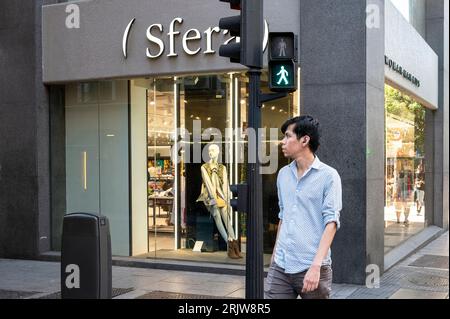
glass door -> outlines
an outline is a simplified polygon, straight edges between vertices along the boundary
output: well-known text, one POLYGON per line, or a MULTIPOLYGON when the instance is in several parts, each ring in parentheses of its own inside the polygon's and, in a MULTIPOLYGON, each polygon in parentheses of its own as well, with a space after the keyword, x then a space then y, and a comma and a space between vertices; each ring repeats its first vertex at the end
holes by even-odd
POLYGON ((123 80, 68 84, 65 90, 66 158, 66 213, 83 212, 105 216, 109 218, 112 246, 112 254, 126 256, 130 255, 129 210, 129 198, 128 123, 128 81, 123 80))
POLYGON ((176 127, 176 106, 174 78, 167 78, 151 79, 147 94, 147 164, 148 196, 148 229, 149 251, 152 256, 160 258, 169 257, 163 254, 169 254, 174 250, 175 246, 176 212, 176 178, 175 165, 171 153, 174 142, 173 138, 176 127))

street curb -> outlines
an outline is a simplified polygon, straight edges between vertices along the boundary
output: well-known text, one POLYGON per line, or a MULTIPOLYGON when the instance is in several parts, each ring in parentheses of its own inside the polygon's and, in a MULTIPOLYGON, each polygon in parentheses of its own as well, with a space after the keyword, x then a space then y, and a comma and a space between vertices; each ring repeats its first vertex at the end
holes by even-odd
MULTIPOLYGON (((163 260, 141 259, 130 257, 112 257, 112 265, 119 267, 126 267, 150 269, 196 272, 241 276, 246 276, 245 266, 218 264, 195 262, 188 262, 176 260, 163 260)), ((53 262, 60 262, 61 256, 60 252, 49 252, 40 255, 37 260, 53 262)), ((264 276, 266 276, 269 268, 264 268, 264 276)))

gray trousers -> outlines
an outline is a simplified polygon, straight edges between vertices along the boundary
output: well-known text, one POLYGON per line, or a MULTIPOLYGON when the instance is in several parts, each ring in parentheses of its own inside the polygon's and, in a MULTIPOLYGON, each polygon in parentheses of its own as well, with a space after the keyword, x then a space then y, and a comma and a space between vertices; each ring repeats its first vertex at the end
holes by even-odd
POLYGON ((307 271, 293 274, 286 274, 283 269, 273 262, 270 267, 266 280, 265 289, 265 299, 295 299, 299 296, 303 299, 328 299, 331 291, 332 277, 332 270, 331 266, 322 266, 320 272, 320 278, 318 288, 312 292, 304 293, 301 292, 303 287, 303 281, 307 271))

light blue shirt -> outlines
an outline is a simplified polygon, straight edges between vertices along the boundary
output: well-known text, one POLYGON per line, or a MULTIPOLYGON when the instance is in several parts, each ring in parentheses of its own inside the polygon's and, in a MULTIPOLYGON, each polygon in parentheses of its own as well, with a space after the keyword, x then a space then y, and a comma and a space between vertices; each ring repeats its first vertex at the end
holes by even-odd
MULTIPOLYGON (((297 165, 295 161, 281 169, 278 174, 277 183, 280 212, 278 216, 282 221, 275 249, 274 261, 280 267, 284 269, 286 273, 298 273, 309 269, 315 257, 326 225, 331 222, 336 222, 337 229, 341 228, 339 219, 342 206, 342 189, 340 176, 335 169, 321 162, 316 155, 314 162, 300 179, 297 175, 297 165)), ((331 265, 331 249, 323 260, 322 265, 331 265)))

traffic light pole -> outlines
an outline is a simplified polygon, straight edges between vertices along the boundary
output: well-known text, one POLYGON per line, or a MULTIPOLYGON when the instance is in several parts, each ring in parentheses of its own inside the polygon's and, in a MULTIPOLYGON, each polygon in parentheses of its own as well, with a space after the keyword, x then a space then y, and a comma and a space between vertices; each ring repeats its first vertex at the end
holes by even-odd
MULTIPOLYGON (((284 79, 284 87, 277 88, 284 93, 272 94, 261 94, 260 87, 261 70, 263 66, 263 53, 262 42, 264 30, 263 23, 263 2, 259 0, 219 0, 223 2, 228 2, 231 9, 241 10, 241 16, 224 17, 219 20, 220 29, 229 30, 231 36, 241 36, 241 42, 222 44, 219 49, 219 55, 230 59, 231 63, 239 63, 249 68, 247 75, 249 79, 249 99, 248 128, 256 131, 255 145, 250 145, 249 151, 255 151, 256 163, 248 163, 247 180, 247 195, 245 199, 240 196, 234 205, 241 209, 245 206, 247 214, 246 276, 246 299, 264 299, 263 230, 262 185, 262 176, 260 172, 260 161, 259 153, 260 147, 259 130, 261 126, 261 104, 273 100, 287 96, 286 89, 292 91, 294 66, 287 70, 286 69, 290 64, 281 65, 282 71, 276 70, 276 74, 281 74, 281 78, 278 82, 284 79), (246 200, 246 204, 242 205, 242 200, 246 200), (291 75, 290 82, 286 76, 291 75)), ((291 49, 292 57, 294 53, 294 44, 288 47, 288 41, 281 39, 284 46, 282 52, 284 57, 286 49, 291 49)), ((274 34, 280 36, 290 35, 292 40, 293 33, 274 34)), ((293 63, 292 58, 287 61, 293 63)))
MULTIPOLYGON (((263 243, 263 221, 262 198, 262 177, 260 173, 259 150, 260 149, 258 133, 257 133, 255 149, 256 155, 256 163, 248 163, 247 180, 248 186, 248 204, 247 225, 246 280, 246 299, 264 299, 264 293, 263 243)), ((250 68, 248 72, 249 82, 249 104, 248 127, 254 129, 256 133, 261 126, 260 83, 261 70, 257 68, 250 68)))

